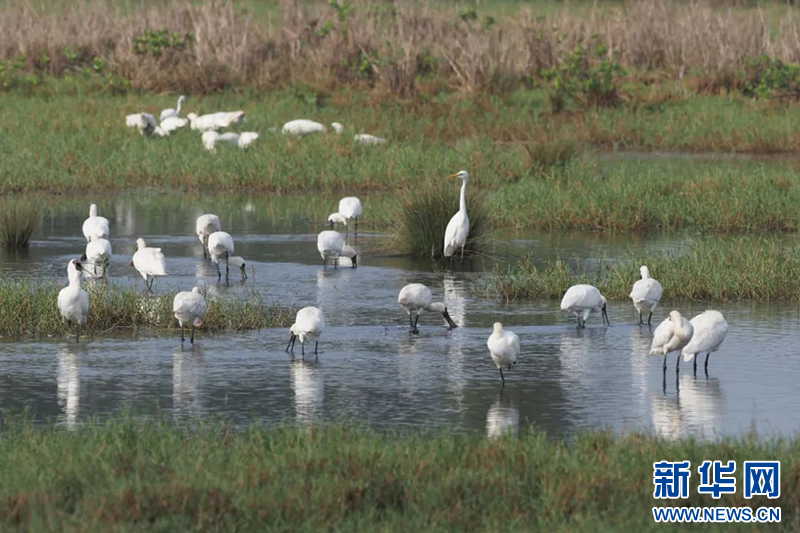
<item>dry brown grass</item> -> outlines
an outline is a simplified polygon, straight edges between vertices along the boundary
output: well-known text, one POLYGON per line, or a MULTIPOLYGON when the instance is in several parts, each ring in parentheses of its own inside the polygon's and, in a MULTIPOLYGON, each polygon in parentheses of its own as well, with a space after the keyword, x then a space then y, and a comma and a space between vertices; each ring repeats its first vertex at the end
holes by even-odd
POLYGON ((366 0, 352 0, 352 11, 345 17, 326 4, 308 5, 295 0, 282 0, 282 18, 256 17, 233 2, 208 1, 197 5, 182 0, 168 0, 162 3, 145 4, 129 17, 114 3, 85 1, 57 10, 36 8, 30 3, 7 2, 0 13, 0 57, 6 60, 24 56, 25 70, 61 74, 89 64, 96 56, 106 60, 111 71, 144 89, 208 92, 243 83, 263 88, 302 81, 323 88, 345 83, 368 84, 400 95, 443 86, 471 91, 501 90, 530 82, 544 69, 557 65, 578 46, 605 45, 630 72, 661 71, 673 79, 698 75, 697 89, 708 92, 737 86, 733 74, 750 60, 765 54, 800 63, 800 15, 790 7, 770 7, 769 17, 759 8, 726 8, 707 2, 676 2, 656 0, 634 1, 620 9, 602 9, 575 16, 566 8, 543 16, 524 8, 515 17, 498 17, 497 23, 486 29, 480 21, 461 21, 455 9, 433 8, 428 4, 366 0), (158 56, 133 54, 135 39, 149 29, 164 29, 197 37, 185 50, 169 50, 158 56), (64 48, 69 47, 78 58, 68 59, 64 48))

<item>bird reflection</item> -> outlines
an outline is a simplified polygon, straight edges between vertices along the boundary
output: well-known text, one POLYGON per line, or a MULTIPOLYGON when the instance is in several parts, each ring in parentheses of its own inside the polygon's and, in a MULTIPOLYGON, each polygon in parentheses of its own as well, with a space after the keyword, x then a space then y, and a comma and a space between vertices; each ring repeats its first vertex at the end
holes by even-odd
POLYGON ((631 388, 637 395, 637 403, 643 407, 647 402, 647 394, 648 386, 647 379, 649 368, 651 361, 648 356, 651 343, 652 343, 652 332, 647 328, 634 327, 631 331, 630 343, 631 355, 631 388))
POLYGON ((404 393, 412 394, 424 386, 424 382, 430 378, 430 372, 423 363, 423 354, 421 348, 425 346, 425 340, 415 335, 400 335, 397 348, 398 352, 397 360, 399 381, 403 389, 404 393))
POLYGON ((58 403, 61 410, 60 422, 71 428, 75 426, 79 414, 80 392, 80 355, 86 351, 85 345, 68 344, 60 348, 58 353, 57 374, 57 391, 58 403))
POLYGON ((506 393, 501 392, 494 403, 489 409, 487 413, 486 433, 488 438, 494 438, 510 433, 516 436, 519 430, 519 411, 515 401, 511 400, 511 395, 506 393))
POLYGON ((711 437, 721 432, 721 425, 723 405, 723 399, 720 385, 717 378, 697 378, 688 374, 681 374, 676 380, 676 390, 674 395, 666 393, 652 396, 651 408, 653 424, 656 433, 670 439, 675 439, 688 436, 711 437))
POLYGON ((324 379, 319 367, 319 363, 313 363, 297 359, 291 364, 292 384, 294 392, 296 419, 299 425, 310 425, 320 417, 324 400, 324 379))
POLYGON ((199 393, 202 381, 203 367, 203 351, 200 345, 195 345, 191 348, 187 349, 178 346, 173 353, 173 409, 176 415, 200 415, 201 402, 199 393))
POLYGON ((449 314, 458 327, 464 327, 465 321, 465 307, 467 292, 465 281, 456 277, 453 273, 448 271, 444 273, 443 286, 443 299, 449 314))

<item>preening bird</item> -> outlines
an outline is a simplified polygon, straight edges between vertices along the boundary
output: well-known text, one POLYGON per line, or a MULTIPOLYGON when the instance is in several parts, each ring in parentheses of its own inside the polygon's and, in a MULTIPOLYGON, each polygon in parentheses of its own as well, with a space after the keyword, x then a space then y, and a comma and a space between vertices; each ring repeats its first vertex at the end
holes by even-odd
POLYGON ((162 276, 166 275, 165 268, 165 257, 160 248, 153 248, 147 247, 144 239, 138 237, 137 242, 137 250, 133 255, 131 263, 142 276, 149 291, 152 291, 152 286, 156 276, 162 276), (148 277, 150 278, 149 284, 148 277))
MULTIPOLYGON (((683 317, 677 310, 673 310, 666 319, 659 324, 655 331, 650 351, 650 355, 659 355, 663 354, 664 358, 663 367, 663 371, 666 372, 667 366, 667 356, 670 352, 682 350, 691 340, 694 332, 694 328, 690 321, 683 317)), ((676 359, 676 372, 679 372, 679 365, 681 354, 679 353, 676 359)))
POLYGON ((311 306, 300 309, 297 313, 295 322, 290 328, 291 335, 285 351, 293 352, 295 341, 299 338, 301 345, 301 353, 304 357, 304 345, 307 340, 315 342, 315 357, 318 352, 318 342, 325 326, 324 317, 322 311, 316 307, 311 306))
POLYGON ((608 320, 606 299, 597 288, 591 285, 579 284, 571 287, 567 290, 561 302, 561 309, 573 313, 577 318, 579 328, 585 328, 586 320, 592 311, 601 311, 604 324, 610 325, 610 321, 608 320))
POLYGON ((67 320, 69 325, 73 322, 77 323, 76 336, 76 342, 78 342, 80 333, 81 325, 86 324, 89 307, 89 301, 88 294, 81 287, 81 276, 82 264, 77 260, 73 259, 68 264, 67 269, 69 284, 58 293, 57 304, 61 316, 67 320))
POLYGON ((630 296, 639 315, 640 321, 640 325, 644 323, 642 315, 643 311, 649 311, 647 325, 651 325, 652 312, 654 311, 660 300, 662 295, 662 286, 658 281, 650 277, 650 273, 647 266, 640 266, 640 273, 641 279, 636 281, 633 286, 630 296))
POLYGON ((340 254, 337 260, 337 265, 348 266, 347 262, 351 268, 357 268, 357 251, 352 247, 348 245, 344 245, 340 254))
POLYGON ((380 145, 387 144, 387 139, 380 137, 375 136, 370 134, 363 133, 361 134, 356 134, 354 137, 354 141, 357 143, 367 145, 380 145))
POLYGON ((105 217, 99 216, 96 204, 91 204, 89 216, 83 223, 82 230, 87 242, 97 239, 108 239, 109 235, 109 221, 105 217))
POLYGON ((449 325, 449 330, 458 327, 450 316, 444 303, 442 302, 432 302, 432 294, 429 288, 422 284, 416 283, 405 285, 401 290, 398 297, 398 302, 402 308, 406 311, 409 317, 410 329, 411 333, 420 333, 417 327, 420 313, 423 310, 434 312, 441 313, 449 325))
MULTIPOLYGON (((317 133, 326 133, 326 127, 322 124, 318 122, 306 119, 297 119, 285 123, 282 128, 282 133, 286 135, 300 136, 304 136, 317 133)), ((335 121, 331 126, 337 134, 343 132, 343 126, 335 121)))
POLYGON ((348 223, 351 219, 355 221, 355 235, 357 236, 358 221, 363 211, 361 201, 356 197, 346 197, 339 200, 338 212, 332 214, 327 218, 332 230, 335 223, 341 223, 345 225, 346 235, 348 231, 348 223))
POLYGON ((84 277, 90 278, 107 277, 107 271, 112 253, 111 243, 106 238, 99 238, 88 241, 85 252, 81 258, 82 270, 84 277))
POLYGON ((207 255, 208 241, 208 237, 213 233, 221 230, 220 220, 218 216, 214 214, 203 214, 196 219, 196 233, 203 246, 203 251, 204 259, 207 255))
POLYGON ((187 114, 190 124, 191 129, 203 132, 228 128, 233 125, 242 121, 245 119, 245 111, 235 111, 233 112, 218 112, 199 116, 195 113, 191 113, 187 114))
POLYGON ((191 324, 191 333, 190 342, 193 343, 195 328, 202 326, 203 320, 207 311, 207 305, 205 299, 201 293, 199 287, 195 287, 190 291, 182 291, 175 295, 173 302, 173 312, 175 317, 178 321, 181 329, 181 341, 185 342, 184 329, 184 324, 191 324))
POLYGON ((696 374, 697 355, 701 353, 706 353, 704 368, 705 372, 708 373, 708 360, 711 353, 717 351, 724 340, 728 330, 728 324, 724 317, 720 312, 713 310, 708 310, 696 316, 690 321, 694 329, 694 333, 690 342, 682 350, 684 361, 688 362, 689 360, 694 359, 694 370, 696 374))
POLYGON ((450 180, 457 178, 462 180, 462 184, 460 194, 460 206, 459 210, 450 220, 446 228, 444 239, 444 257, 451 257, 459 248, 461 251, 461 256, 462 262, 464 257, 464 248, 469 232, 469 221, 467 212, 465 192, 469 176, 467 171, 463 170, 450 176, 450 180))
POLYGON ((173 116, 162 120, 159 126, 156 130, 156 134, 163 136, 167 136, 173 132, 184 127, 189 123, 188 119, 173 116))
POLYGON ((334 266, 336 269, 338 265, 338 258, 342 253, 344 245, 344 239, 342 235, 336 231, 327 230, 319 233, 317 240, 317 248, 323 260, 324 267, 326 267, 328 260, 333 260, 334 266))
POLYGON ((160 116, 160 120, 162 123, 168 118, 176 118, 180 116, 181 107, 186 98, 183 94, 177 99, 177 109, 169 108, 162 110, 160 116))
POLYGON ((139 121, 137 127, 140 133, 141 134, 147 137, 149 137, 153 135, 158 127, 158 125, 154 116, 148 113, 141 113, 139 116, 139 121))
POLYGON ((500 372, 502 383, 505 383, 502 366, 506 366, 509 371, 512 365, 516 364, 520 348, 520 343, 517 334, 509 330, 505 330, 500 322, 496 322, 493 326, 493 332, 489 337, 487 343, 491 357, 500 372))

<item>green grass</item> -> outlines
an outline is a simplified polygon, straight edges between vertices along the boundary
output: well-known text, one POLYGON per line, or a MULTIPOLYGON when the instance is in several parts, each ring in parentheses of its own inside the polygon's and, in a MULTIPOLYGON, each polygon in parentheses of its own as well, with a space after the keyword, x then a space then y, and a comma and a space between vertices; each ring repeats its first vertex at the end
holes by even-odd
MULTIPOLYGON (((177 427, 161 420, 140 422, 124 417, 73 431, 57 428, 35 429, 28 423, 11 422, 0 436, 0 460, 4 466, 0 484, 0 529, 45 531, 235 531, 591 531, 663 531, 653 521, 651 507, 665 505, 696 506, 781 506, 782 523, 769 525, 768 531, 795 531, 800 525, 796 508, 800 494, 791 466, 800 459, 800 443, 795 439, 743 439, 706 442, 691 440, 670 441, 643 435, 617 436, 604 432, 586 433, 568 442, 549 440, 544 433, 530 431, 517 438, 489 439, 436 433, 381 433, 349 426, 328 426, 308 430, 288 428, 267 429, 256 426, 235 430, 224 424, 202 423, 177 427), (661 502, 653 499, 653 461, 689 459, 694 467, 706 459, 737 461, 737 492, 718 500, 696 493, 696 471, 688 500, 661 502), (781 499, 742 498, 741 461, 757 459, 782 461, 781 499)), ((696 526, 703 531, 750 531, 752 526, 696 526)))
POLYGON ((43 212, 41 203, 37 199, 27 198, 9 197, 0 199, 0 243, 7 248, 27 248, 32 234, 40 224, 43 212))
MULTIPOLYGON (((178 326, 172 312, 173 294, 148 294, 134 288, 126 288, 98 283, 84 283, 90 302, 87 324, 80 330, 83 335, 99 336, 118 331, 145 332, 155 330, 174 329, 177 335, 178 326)), ((57 306, 57 294, 62 287, 52 283, 2 280, 0 284, 0 306, 4 311, 0 316, 0 337, 18 338, 25 336, 64 336, 74 334, 74 325, 70 327, 60 315, 57 306)), ((201 332, 232 331, 276 327, 289 327, 294 317, 292 310, 268 303, 265 295, 254 290, 242 298, 222 299, 208 299, 209 307, 201 332)))
POLYGON ((708 301, 753 300, 800 301, 800 247, 788 247, 773 239, 743 237, 730 239, 710 238, 696 240, 687 252, 659 253, 628 257, 611 262, 585 262, 562 260, 537 265, 530 255, 501 272, 492 274, 482 287, 483 293, 510 301, 525 298, 560 298, 571 285, 582 283, 594 284, 608 298, 614 300, 628 300, 632 285, 639 277, 639 267, 644 264, 650 269, 651 275, 661 283, 664 291, 663 302, 687 300, 708 301))

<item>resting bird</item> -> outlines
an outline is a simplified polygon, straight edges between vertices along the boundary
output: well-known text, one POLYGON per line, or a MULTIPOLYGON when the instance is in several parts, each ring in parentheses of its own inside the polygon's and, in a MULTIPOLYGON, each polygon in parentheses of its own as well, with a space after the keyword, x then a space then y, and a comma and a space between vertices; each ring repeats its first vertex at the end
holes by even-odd
POLYGON ((458 327, 450 316, 444 303, 442 302, 432 302, 432 294, 429 288, 422 284, 416 283, 405 285, 401 290, 398 297, 398 302, 402 308, 406 311, 409 317, 411 333, 418 334, 418 323, 420 312, 424 310, 431 312, 441 313, 449 325, 449 330, 458 327))
POLYGON ((109 235, 109 222, 107 218, 98 215, 97 204, 91 204, 89 216, 83 223, 82 230, 87 242, 97 239, 108 239, 109 235))
POLYGON ((152 292, 152 286, 156 276, 162 276, 166 275, 165 268, 165 257, 160 248, 151 248, 147 247, 144 239, 140 238, 137 241, 137 249, 132 258, 130 265, 135 267, 137 271, 141 274, 149 291, 152 292), (148 277, 150 278, 149 284, 148 277))
POLYGON ((641 279, 636 281, 633 286, 630 295, 635 307, 639 314, 640 324, 644 324, 642 314, 643 310, 649 311, 647 325, 651 325, 652 312, 654 311, 660 300, 662 295, 662 286, 658 281, 650 277, 650 273, 647 266, 640 266, 640 273, 641 279))
POLYGON ((354 137, 354 141, 357 143, 367 145, 380 145, 387 144, 387 139, 369 134, 361 133, 363 134, 356 134, 354 137))
POLYGON ((291 335, 285 351, 293 351, 295 341, 299 338, 301 345, 301 353, 304 357, 304 345, 307 340, 315 342, 315 357, 318 352, 318 342, 325 326, 324 317, 322 311, 316 307, 309 306, 301 309, 297 312, 295 323, 290 328, 291 335))
POLYGON ((76 336, 76 342, 78 342, 80 333, 81 325, 86 324, 89 307, 89 301, 88 294, 81 287, 81 274, 82 266, 79 261, 73 259, 68 264, 67 272, 68 272, 69 285, 61 290, 58 295, 57 304, 61 316, 67 320, 69 325, 73 322, 77 323, 76 336))
POLYGON ((162 110, 159 120, 163 123, 165 119, 172 118, 178 118, 180 115, 181 107, 186 98, 183 94, 177 99, 177 109, 169 108, 162 110))
POLYGON ((450 176, 451 180, 457 178, 462 180, 460 196, 460 206, 459 210, 450 220, 446 228, 444 239, 444 257, 451 257, 457 250, 461 249, 461 259, 463 262, 465 245, 469 232, 469 221, 467 213, 465 193, 468 180, 468 173, 464 170, 450 176))
POLYGON ((242 121, 245 119, 245 111, 235 111, 233 112, 218 112, 199 116, 195 113, 189 113, 187 116, 190 122, 191 129, 203 132, 228 128, 233 125, 242 121))
POLYGON ((610 325, 610 321, 608 320, 606 299, 597 288, 591 285, 579 284, 571 287, 567 290, 561 302, 561 309, 573 313, 577 318, 579 328, 585 328, 586 320, 593 310, 601 311, 604 324, 610 325))
POLYGON ((690 321, 694 329, 694 333, 690 342, 682 350, 684 361, 688 362, 689 360, 694 359, 694 370, 696 374, 697 359, 697 355, 701 353, 706 353, 704 368, 707 375, 708 371, 708 360, 711 353, 717 351, 727 335, 728 328, 728 324, 721 312, 713 310, 708 310, 696 316, 690 321))
POLYGON ((107 271, 112 251, 110 242, 104 238, 90 240, 87 244, 85 252, 81 258, 82 266, 84 277, 91 278, 102 277, 104 280, 107 276, 107 271))
POLYGON ((214 214, 203 214, 196 219, 196 233, 203 246, 203 251, 204 259, 207 255, 208 241, 208 237, 213 233, 221 230, 220 220, 218 216, 214 214))
MULTIPOLYGON (((282 128, 282 133, 286 135, 299 136, 304 136, 317 133, 324 133, 327 131, 325 126, 318 122, 306 119, 297 119, 285 123, 282 128)), ((337 134, 343 132, 343 126, 335 121, 331 126, 337 134)))
POLYGON ((208 151, 215 151, 216 145, 221 142, 226 142, 243 149, 248 147, 254 143, 259 138, 259 134, 255 132, 244 132, 240 134, 233 132, 219 133, 215 131, 207 131, 202 134, 201 139, 205 149, 208 151))
POLYGON ((155 133, 161 136, 167 136, 173 132, 184 127, 189 123, 188 119, 176 117, 169 117, 163 120, 162 120, 158 128, 156 128, 155 133))
MULTIPOLYGON (((693 325, 676 310, 673 310, 665 320, 656 328, 650 350, 650 355, 659 355, 663 354, 664 358, 663 367, 663 371, 666 372, 667 366, 667 356, 670 352, 682 350, 690 341, 693 335, 694 329, 693 325)), ((676 373, 679 371, 680 353, 676 360, 676 373)))
POLYGON ((504 330, 503 325, 499 322, 495 322, 493 328, 493 332, 489 337, 487 343, 492 360, 496 365, 500 372, 502 383, 505 383, 502 366, 506 366, 509 371, 512 365, 516 364, 520 348, 520 343, 517 334, 508 330, 504 330))
POLYGON ((174 297, 173 304, 173 312, 175 317, 178 321, 181 329, 181 341, 185 342, 184 329, 184 324, 191 324, 192 327, 190 341, 193 344, 195 328, 202 326, 207 310, 207 305, 205 300, 198 287, 194 287, 191 291, 184 291, 180 292, 174 297))

